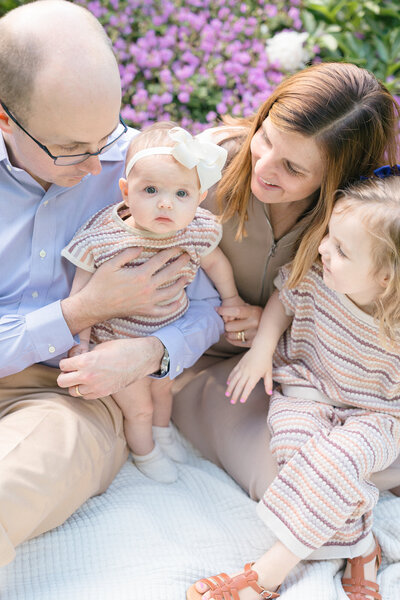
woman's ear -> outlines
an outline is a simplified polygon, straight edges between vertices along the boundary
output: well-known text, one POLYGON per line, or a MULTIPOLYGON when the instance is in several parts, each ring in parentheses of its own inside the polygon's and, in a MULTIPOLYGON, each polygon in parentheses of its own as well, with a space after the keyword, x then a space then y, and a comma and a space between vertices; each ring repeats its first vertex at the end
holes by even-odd
POLYGON ((121 191, 123 199, 126 200, 126 199, 128 195, 128 184, 126 179, 124 178, 120 178, 119 181, 119 187, 121 191))
POLYGON ((202 203, 207 196, 208 192, 208 190, 207 190, 202 194, 200 195, 199 200, 199 206, 202 203))

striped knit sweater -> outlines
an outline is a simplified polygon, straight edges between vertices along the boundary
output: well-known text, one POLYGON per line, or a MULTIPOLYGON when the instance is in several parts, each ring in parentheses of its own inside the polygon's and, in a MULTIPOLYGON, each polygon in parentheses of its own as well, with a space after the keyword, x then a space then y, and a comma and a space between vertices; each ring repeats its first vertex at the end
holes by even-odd
POLYGON ((280 298, 288 315, 294 315, 292 325, 280 339, 274 357, 274 381, 280 383, 284 394, 317 400, 340 406, 344 405, 382 412, 400 417, 400 345, 391 351, 382 347, 379 340, 379 327, 375 320, 360 309, 344 295, 331 290, 324 284, 320 265, 315 263, 299 286, 289 289, 284 285, 288 278, 289 270, 287 266, 282 268, 275 282, 280 291, 280 298))
MULTIPOLYGON (((186 228, 173 233, 161 234, 146 232, 129 226, 125 220, 131 214, 123 202, 118 204, 109 205, 95 214, 81 227, 72 240, 62 251, 63 256, 82 269, 93 272, 103 263, 112 258, 125 249, 132 247, 144 247, 143 251, 139 257, 126 266, 131 267, 141 265, 162 249, 174 247, 180 248, 181 252, 168 263, 176 260, 182 253, 187 252, 190 257, 189 263, 170 281, 162 287, 170 286, 183 275, 190 284, 200 266, 200 259, 216 248, 222 235, 222 229, 215 216, 205 209, 198 208, 194 219, 186 228)), ((188 308, 188 301, 185 289, 178 295, 179 307, 169 315, 162 317, 132 315, 126 318, 117 318, 95 325, 92 329, 92 341, 99 342, 117 338, 137 337, 150 334, 182 316, 188 308)))

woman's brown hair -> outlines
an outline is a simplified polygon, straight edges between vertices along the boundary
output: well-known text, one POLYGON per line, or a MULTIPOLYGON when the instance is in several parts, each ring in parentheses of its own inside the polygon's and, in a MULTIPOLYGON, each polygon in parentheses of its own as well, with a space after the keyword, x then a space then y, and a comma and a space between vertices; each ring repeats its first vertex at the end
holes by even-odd
POLYGON ((368 71, 348 63, 321 63, 307 68, 293 75, 281 83, 252 118, 228 121, 246 128, 248 133, 240 150, 229 164, 218 187, 217 196, 223 222, 235 216, 239 218, 236 239, 241 239, 245 233, 245 224, 251 191, 250 187, 252 168, 250 147, 251 139, 268 116, 278 129, 314 138, 325 161, 323 179, 310 208, 309 224, 300 242, 293 264, 290 285, 297 285, 318 255, 318 246, 325 232, 332 210, 336 190, 364 176, 370 176, 375 168, 386 162, 396 163, 396 142, 399 113, 399 107, 387 89, 368 71))

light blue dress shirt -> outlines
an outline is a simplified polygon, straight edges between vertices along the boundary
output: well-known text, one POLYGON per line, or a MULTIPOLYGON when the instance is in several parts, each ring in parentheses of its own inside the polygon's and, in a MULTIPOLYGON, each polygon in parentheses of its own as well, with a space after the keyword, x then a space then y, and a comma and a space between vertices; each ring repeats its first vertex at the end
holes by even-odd
MULTIPOLYGON (((123 175, 125 154, 130 140, 137 132, 129 130, 114 147, 100 157, 103 171, 97 175, 88 175, 76 185, 70 188, 60 187, 54 184, 46 191, 25 171, 11 165, 3 137, 0 133, 0 377, 21 371, 28 366, 39 362, 56 368, 60 360, 78 339, 73 337, 63 317, 60 300, 68 296, 76 268, 60 254, 62 249, 71 239, 80 226, 94 213, 108 204, 119 202, 121 198, 118 182, 123 175)), ((170 357, 170 378, 174 377, 193 364, 207 348, 218 340, 223 328, 222 321, 214 309, 220 303, 217 293, 204 273, 200 271, 187 290, 191 302, 187 313, 174 323, 159 330, 156 335, 168 349, 170 357)))

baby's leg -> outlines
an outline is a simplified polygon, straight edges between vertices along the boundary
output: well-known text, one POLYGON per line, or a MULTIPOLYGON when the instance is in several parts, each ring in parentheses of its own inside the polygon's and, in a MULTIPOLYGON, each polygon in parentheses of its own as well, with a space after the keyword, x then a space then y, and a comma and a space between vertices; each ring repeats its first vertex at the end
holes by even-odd
POLYGON ((171 418, 173 398, 172 395, 172 382, 168 377, 161 379, 153 379, 151 382, 151 393, 153 405, 153 425, 159 427, 168 427, 171 418))
POLYGON ((122 410, 124 417, 124 429, 126 438, 129 446, 134 454, 145 455, 152 451, 154 447, 152 431, 153 406, 150 388, 151 381, 147 378, 144 378, 133 383, 124 389, 114 394, 113 398, 122 410))
POLYGON ((170 420, 171 416, 173 399, 172 394, 172 381, 167 377, 162 379, 153 379, 151 383, 151 392, 154 410, 153 417, 153 437, 165 454, 175 461, 184 463, 187 459, 187 453, 183 446, 178 441, 170 424, 170 420))
POLYGON ((165 483, 172 483, 177 479, 178 473, 175 465, 163 452, 160 444, 155 445, 153 438, 152 424, 153 414, 153 403, 151 393, 151 378, 143 378, 117 393, 113 397, 122 410, 124 417, 124 429, 127 442, 133 453, 133 459, 137 467, 143 474, 157 481, 165 483))

